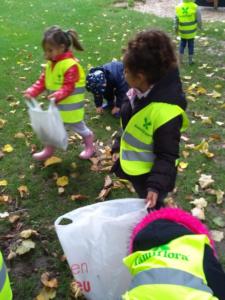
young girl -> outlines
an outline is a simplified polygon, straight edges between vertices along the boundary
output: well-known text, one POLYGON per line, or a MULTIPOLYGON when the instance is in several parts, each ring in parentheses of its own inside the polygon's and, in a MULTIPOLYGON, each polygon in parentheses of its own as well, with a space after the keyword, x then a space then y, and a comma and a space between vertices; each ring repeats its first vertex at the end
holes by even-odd
POLYGON ((187 127, 188 120, 184 111, 186 107, 186 101, 182 88, 174 49, 171 40, 164 32, 157 30, 147 30, 137 34, 135 38, 128 43, 128 47, 125 51, 123 60, 125 69, 125 78, 132 89, 128 91, 128 97, 123 103, 121 110, 122 127, 123 133, 120 140, 116 139, 112 149, 114 154, 120 150, 119 158, 115 162, 112 170, 118 176, 130 180, 134 187, 140 198, 145 198, 149 208, 160 208, 167 193, 174 188, 177 170, 177 160, 179 156, 179 146, 181 131, 187 127))
MULTIPOLYGON (((86 125, 84 121, 84 103, 85 81, 85 73, 78 61, 70 50, 71 44, 76 50, 83 51, 83 48, 78 40, 77 33, 73 30, 64 31, 57 26, 53 26, 46 30, 42 41, 42 45, 47 63, 44 71, 36 82, 24 92, 25 97, 29 99, 37 96, 45 90, 48 92, 48 99, 54 100, 58 108, 63 121, 65 125, 69 125, 75 131, 82 136, 84 140, 85 148, 80 154, 80 158, 87 159, 91 157, 94 152, 93 139, 93 133, 86 125)), ((37 160, 44 160, 51 156, 55 150, 52 145, 45 145, 45 147, 41 152, 33 154, 33 157, 37 160)))
POLYGON ((133 230, 130 245, 130 255, 123 260, 133 277, 129 290, 123 295, 122 299, 127 300, 136 299, 140 300, 155 299, 186 300, 190 299, 195 300, 205 299, 210 300, 225 300, 225 274, 215 254, 215 246, 208 230, 199 220, 183 210, 175 208, 163 208, 149 214, 137 224, 133 230))

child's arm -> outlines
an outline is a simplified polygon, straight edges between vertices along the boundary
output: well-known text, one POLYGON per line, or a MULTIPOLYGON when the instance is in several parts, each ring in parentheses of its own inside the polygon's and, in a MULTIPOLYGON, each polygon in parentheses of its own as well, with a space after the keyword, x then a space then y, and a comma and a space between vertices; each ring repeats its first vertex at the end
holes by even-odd
POLYGON ((199 7, 198 6, 196 14, 196 18, 199 30, 200 29, 202 29, 202 20, 201 11, 199 7))
POLYGON ((34 98, 38 96, 40 94, 45 90, 45 73, 43 72, 40 76, 38 80, 30 87, 26 90, 25 89, 24 96, 29 99, 31 98, 34 98))
POLYGON ((74 90, 75 88, 75 84, 78 80, 79 82, 79 71, 77 65, 75 65, 70 68, 67 71, 64 76, 64 80, 63 85, 59 90, 53 93, 48 96, 48 99, 54 98, 56 103, 57 103, 69 96, 74 90))

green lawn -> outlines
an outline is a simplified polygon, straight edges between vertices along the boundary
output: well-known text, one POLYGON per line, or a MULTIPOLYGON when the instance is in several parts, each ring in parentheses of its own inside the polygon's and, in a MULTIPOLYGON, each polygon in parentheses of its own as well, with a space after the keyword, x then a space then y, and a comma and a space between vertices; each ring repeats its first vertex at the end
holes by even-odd
MULTIPOLYGON (((55 300, 69 299, 69 285, 73 277, 66 263, 59 260, 63 253, 52 225, 58 216, 76 208, 94 202, 103 186, 107 172, 90 172, 91 162, 79 160, 78 155, 81 149, 78 141, 69 145, 67 153, 58 151, 56 155, 63 159, 63 163, 43 168, 42 164, 34 162, 31 157, 31 145, 35 144, 40 148, 40 144, 32 132, 21 92, 37 79, 43 62, 43 53, 40 45, 44 29, 56 23, 66 29, 73 28, 77 30, 86 51, 78 56, 86 70, 91 65, 99 65, 121 56, 121 49, 138 30, 149 27, 160 28, 168 32, 175 39, 172 20, 143 14, 131 10, 114 8, 111 0, 37 1, 25 1, 5 0, 1 2, 0 23, 1 34, 0 39, 1 78, 0 83, 0 150, 8 143, 15 149, 0 159, 0 181, 7 180, 7 186, 0 186, 0 195, 10 195, 12 203, 0 204, 0 212, 25 209, 17 222, 10 223, 8 218, 0 220, 0 247, 6 258, 9 253, 9 249, 17 239, 20 231, 29 228, 39 231, 39 236, 32 238, 37 246, 28 253, 17 257, 7 262, 15 300, 34 299, 39 293, 41 288, 40 277, 43 272, 53 272, 60 282, 55 300), (55 180, 56 175, 61 176, 69 176, 69 182, 64 194, 59 195, 55 180), (71 194, 85 194, 89 200, 70 201, 71 194), (30 194, 22 198, 17 189, 22 185, 27 186, 30 194), (25 138, 15 138, 18 132, 24 133, 25 138), (75 162, 78 167, 74 170, 71 164, 75 162), (1 120, 7 120, 1 127, 1 120)), ((196 42, 196 64, 192 66, 185 65, 180 68, 186 91, 193 84, 205 89, 202 95, 196 95, 196 87, 189 102, 188 113, 191 123, 190 127, 185 135, 190 140, 181 142, 182 151, 187 144, 198 144, 204 139, 209 142, 209 150, 215 154, 214 158, 208 158, 197 150, 188 150, 189 156, 181 160, 188 163, 188 167, 178 174, 177 191, 174 195, 176 202, 189 210, 194 207, 190 204, 190 199, 203 197, 209 202, 206 211, 206 222, 211 228, 224 231, 224 224, 215 225, 215 216, 224 218, 225 208, 224 202, 217 204, 215 195, 210 195, 208 191, 196 188, 200 174, 212 175, 214 182, 212 187, 215 191, 224 190, 225 150, 224 100, 225 94, 224 67, 224 45, 225 23, 206 23, 196 42), (213 97, 214 90, 219 93, 218 98, 213 97), (204 117, 210 117, 211 122, 206 122, 204 117)), ((106 146, 111 144, 111 134, 119 127, 119 121, 107 114, 95 120, 95 111, 91 97, 88 93, 86 123, 94 130, 96 138, 106 146), (111 126, 111 131, 105 130, 106 126, 111 126)), ((108 199, 136 196, 125 189, 111 191, 108 199)), ((222 242, 217 244, 221 261, 225 263, 224 251, 225 246, 222 242)))

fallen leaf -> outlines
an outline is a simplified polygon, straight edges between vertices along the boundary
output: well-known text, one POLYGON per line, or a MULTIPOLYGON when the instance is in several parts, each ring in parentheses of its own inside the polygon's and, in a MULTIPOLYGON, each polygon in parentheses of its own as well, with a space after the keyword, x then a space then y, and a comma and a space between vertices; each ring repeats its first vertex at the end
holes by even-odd
POLYGON ((61 176, 63 177, 58 177, 56 182, 57 186, 64 187, 64 186, 68 185, 69 181, 68 177, 66 176, 61 176))
POLYGON ((4 153, 0 150, 0 159, 4 157, 4 153))
POLYGON ((35 248, 35 243, 31 240, 27 239, 29 240, 23 240, 19 246, 17 248, 15 252, 17 253, 15 254, 22 255, 30 251, 30 250, 35 248))
POLYGON ((24 133, 20 132, 19 132, 15 134, 14 137, 19 139, 24 138, 26 137, 24 133))
POLYGON ((56 290, 51 288, 44 287, 41 291, 39 295, 34 299, 37 300, 50 300, 55 298, 56 296, 56 290))
POLYGON ((104 188, 108 188, 112 186, 113 184, 113 182, 110 176, 108 174, 105 178, 104 184, 104 188))
POLYGON ((75 194, 77 195, 71 195, 70 199, 73 201, 80 200, 84 200, 88 199, 88 196, 80 194, 75 194))
POLYGON ((196 207, 203 208, 207 207, 207 202, 202 196, 201 198, 195 199, 192 201, 190 201, 190 203, 195 205, 196 207))
POLYGON ((16 189, 19 191, 21 199, 22 198, 23 198, 28 195, 29 195, 29 192, 27 186, 23 185, 18 188, 16 189))
POLYGON ((3 119, 0 119, 0 129, 4 127, 4 126, 7 121, 3 119))
POLYGON ((211 195, 215 195, 216 196, 216 200, 217 204, 221 204, 223 201, 224 195, 225 193, 221 190, 207 189, 206 192, 211 195))
POLYGON ((110 192, 111 190, 111 188, 106 188, 108 189, 104 188, 103 188, 96 199, 102 201, 104 201, 110 192))
POLYGON ((12 200, 11 196, 7 195, 0 195, 0 203, 10 203, 12 200))
POLYGON ((10 215, 9 218, 9 222, 13 224, 14 223, 19 220, 20 216, 15 214, 14 215, 10 215))
POLYGON ((200 178, 199 179, 199 184, 202 189, 204 189, 211 185, 213 182, 214 184, 214 180, 212 179, 212 175, 201 174, 200 178))
POLYGON ((44 162, 44 167, 47 167, 51 165, 61 163, 62 161, 62 159, 58 157, 54 156, 53 156, 49 158, 44 162))
POLYGON ((7 260, 10 260, 16 257, 17 256, 16 253, 10 250, 10 251, 7 257, 7 260))
POLYGON ((61 195, 65 192, 65 189, 63 187, 59 187, 58 190, 58 194, 61 195))
POLYGON ((2 212, 4 213, 0 213, 0 219, 4 219, 8 217, 9 217, 9 213, 7 212, 2 212))
POLYGON ((216 230, 211 230, 210 232, 213 240, 217 242, 221 242, 224 238, 224 232, 223 232, 216 230))
POLYGON ((194 207, 191 211, 192 215, 196 217, 201 220, 205 220, 205 218, 204 209, 198 207, 194 207))
POLYGON ((182 169, 186 169, 188 167, 188 163, 186 162, 180 161, 179 163, 179 167, 182 169))
POLYGON ((6 153, 9 153, 13 151, 14 150, 12 146, 9 144, 7 144, 3 146, 2 151, 6 153))
POLYGON ((41 276, 41 280, 42 284, 46 287, 53 288, 57 288, 58 286, 58 282, 57 278, 53 277, 53 275, 51 273, 47 272, 43 273, 41 276))
POLYGON ((28 230, 24 230, 20 232, 20 237, 24 239, 28 239, 29 238, 33 235, 37 236, 39 235, 37 231, 32 229, 26 229, 28 230))
POLYGON ((0 186, 7 186, 8 184, 7 180, 0 180, 0 186))
POLYGON ((70 288, 73 298, 77 299, 77 298, 82 296, 83 294, 82 295, 80 284, 79 284, 75 281, 73 281, 72 283, 71 281, 70 288))

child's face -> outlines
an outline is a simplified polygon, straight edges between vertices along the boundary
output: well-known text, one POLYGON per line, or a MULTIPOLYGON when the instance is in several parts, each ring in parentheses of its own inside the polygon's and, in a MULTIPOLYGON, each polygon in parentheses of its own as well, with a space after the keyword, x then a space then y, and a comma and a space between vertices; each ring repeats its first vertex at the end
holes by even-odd
POLYGON ((144 75, 142 73, 138 73, 134 75, 133 72, 132 74, 128 68, 125 68, 124 71, 124 75, 127 82, 130 87, 135 88, 143 92, 149 88, 149 85, 146 80, 144 75))
POLYGON ((64 53, 65 48, 64 45, 58 45, 60 46, 53 45, 49 43, 46 43, 44 46, 44 53, 46 60, 54 61, 57 56, 63 53, 64 53))

